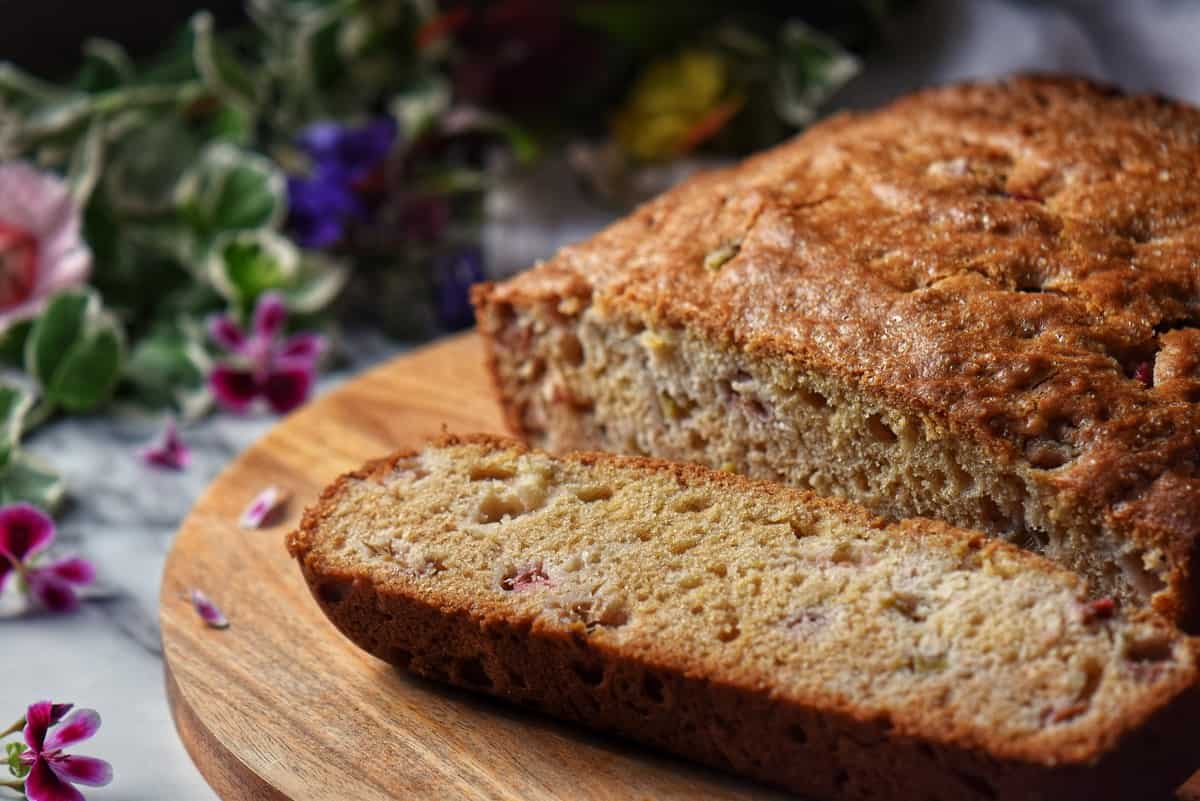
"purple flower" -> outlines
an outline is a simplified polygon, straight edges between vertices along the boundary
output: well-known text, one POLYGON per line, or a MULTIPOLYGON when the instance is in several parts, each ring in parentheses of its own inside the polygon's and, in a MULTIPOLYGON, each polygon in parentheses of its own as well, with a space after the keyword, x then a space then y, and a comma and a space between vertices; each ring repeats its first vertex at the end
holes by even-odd
POLYGON ((193 589, 190 594, 190 599, 194 609, 205 624, 214 629, 225 629, 229 627, 229 622, 219 608, 199 589, 193 589))
POLYGON ((209 323, 209 336, 230 354, 230 359, 215 366, 209 376, 209 386, 219 404, 227 410, 240 413, 246 411, 261 396, 275 413, 285 413, 301 405, 307 398, 314 382, 316 363, 326 348, 325 338, 313 333, 300 333, 287 338, 281 336, 287 314, 283 299, 278 293, 268 292, 260 297, 254 311, 251 330, 247 332, 229 315, 214 316, 209 323))
POLYGON ((317 123, 306 128, 299 137, 299 144, 308 153, 313 167, 307 176, 289 176, 288 181, 289 211, 287 226, 293 237, 304 247, 325 248, 340 242, 349 221, 366 218, 366 207, 357 195, 386 159, 396 141, 397 125, 391 118, 382 118, 357 127, 345 126, 330 122, 317 123))
POLYGON ((169 417, 166 422, 162 433, 154 442, 140 450, 140 456, 146 464, 161 468, 179 471, 187 467, 191 459, 191 452, 179 436, 175 420, 169 417))
POLYGON ((363 207, 341 176, 318 173, 310 177, 290 176, 287 181, 289 204, 287 227, 295 240, 306 248, 323 248, 331 246, 341 240, 347 222, 352 219, 360 219, 366 215, 363 207))
POLYGON ((435 305, 439 322, 447 329, 455 330, 470 326, 474 320, 472 307, 469 298, 469 290, 472 284, 485 280, 482 252, 478 247, 473 246, 458 251, 438 261, 434 268, 434 283, 435 305))
POLYGON ((86 709, 77 710, 64 720, 72 705, 43 701, 28 706, 23 734, 27 749, 20 754, 20 762, 30 769, 25 779, 24 794, 32 801, 84 801, 84 796, 72 785, 105 786, 112 781, 112 768, 106 761, 91 757, 69 755, 62 753, 64 748, 92 737, 100 727, 100 717, 94 710, 86 709))
POLYGON ((37 508, 24 502, 0 507, 0 592, 11 574, 16 574, 26 592, 50 612, 67 612, 76 609, 79 603, 76 589, 91 584, 95 578, 95 569, 88 561, 78 558, 66 558, 38 566, 33 564, 35 558, 53 542, 56 532, 53 520, 37 508))
POLYGON ((313 161, 315 166, 314 172, 342 176, 347 183, 363 178, 384 161, 390 152, 397 136, 397 124, 389 117, 383 117, 357 127, 345 126, 331 122, 320 122, 307 127, 299 136, 299 143, 313 161))

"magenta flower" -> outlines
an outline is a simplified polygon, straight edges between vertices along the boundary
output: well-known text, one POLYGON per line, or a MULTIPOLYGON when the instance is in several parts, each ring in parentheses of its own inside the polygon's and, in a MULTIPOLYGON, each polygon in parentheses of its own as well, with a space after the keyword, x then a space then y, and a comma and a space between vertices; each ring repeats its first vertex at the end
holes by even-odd
POLYGON ((277 413, 285 413, 301 405, 307 398, 314 382, 316 363, 326 348, 325 338, 315 333, 301 333, 285 338, 281 337, 287 313, 283 299, 278 293, 268 292, 261 296, 256 306, 250 332, 244 331, 230 315, 212 317, 209 324, 209 336, 230 354, 230 359, 215 366, 209 375, 209 386, 219 404, 227 410, 240 413, 248 409, 260 397, 277 413))
POLYGON ((169 417, 166 422, 163 431, 155 441, 141 449, 139 453, 144 462, 151 466, 178 471, 185 469, 191 461, 191 452, 179 436, 175 420, 169 417))
POLYGON ((15 573, 24 591, 50 612, 71 612, 79 606, 77 589, 92 583, 96 577, 94 567, 82 558, 66 558, 43 565, 34 565, 34 561, 54 540, 56 533, 54 521, 40 510, 24 502, 0 507, 0 591, 2 591, 9 576, 15 573))
POLYGON ((112 781, 112 769, 109 763, 97 758, 63 754, 64 748, 92 737, 100 727, 100 716, 92 709, 79 709, 64 719, 72 705, 43 701, 28 706, 23 734, 27 749, 21 753, 19 760, 28 770, 23 789, 29 801, 84 801, 84 796, 72 785, 104 786, 112 781))
POLYGON ((79 209, 63 180, 21 162, 0 163, 0 331, 14 323, 37 315, 51 296, 60 291, 84 283, 90 271, 91 254, 81 235, 81 217, 79 209))

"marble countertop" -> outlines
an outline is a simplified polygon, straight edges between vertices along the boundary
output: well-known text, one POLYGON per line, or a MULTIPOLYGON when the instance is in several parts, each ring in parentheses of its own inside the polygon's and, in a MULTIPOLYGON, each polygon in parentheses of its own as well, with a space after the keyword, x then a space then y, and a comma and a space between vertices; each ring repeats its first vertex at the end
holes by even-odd
MULTIPOLYGON (((216 798, 190 762, 173 729, 163 692, 162 657, 156 622, 159 578, 174 531, 196 498, 223 466, 274 423, 274 418, 215 416, 183 430, 195 457, 191 468, 181 473, 148 470, 137 457, 137 449, 155 434, 161 422, 145 416, 118 414, 112 417, 55 422, 36 434, 29 447, 64 471, 71 487, 71 502, 59 525, 62 544, 96 561, 104 592, 73 616, 0 619, 0 718, 19 716, 28 702, 48 697, 98 708, 105 722, 96 738, 79 750, 111 761, 116 772, 113 785, 86 793, 93 801, 209 801, 216 798)), ((881 54, 838 100, 844 106, 871 106, 899 93, 931 82, 1034 68, 1080 72, 1140 89, 1149 88, 1195 101, 1200 99, 1200 52, 1193 47, 1200 35, 1200 6, 1176 0, 1065 0, 1054 4, 996 0, 927 0, 897 32, 892 50, 881 54)), ((602 218, 583 207, 545 199, 545 193, 525 191, 496 205, 501 211, 484 236, 492 262, 508 269, 524 264, 592 228, 602 218)), ((319 388, 324 392, 358 370, 401 349, 369 336, 356 340, 354 369, 325 379, 319 388)))

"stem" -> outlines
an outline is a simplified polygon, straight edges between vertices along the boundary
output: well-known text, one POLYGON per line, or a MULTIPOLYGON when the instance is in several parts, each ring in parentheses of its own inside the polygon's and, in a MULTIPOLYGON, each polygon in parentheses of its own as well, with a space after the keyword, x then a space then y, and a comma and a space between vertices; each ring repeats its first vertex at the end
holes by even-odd
POLYGON ((1 739, 23 729, 26 724, 26 718, 23 716, 4 731, 0 731, 0 739, 1 739))
POLYGON ((25 798, 24 788, 26 783, 22 780, 5 780, 0 782, 0 787, 11 789, 21 794, 22 798, 25 798))

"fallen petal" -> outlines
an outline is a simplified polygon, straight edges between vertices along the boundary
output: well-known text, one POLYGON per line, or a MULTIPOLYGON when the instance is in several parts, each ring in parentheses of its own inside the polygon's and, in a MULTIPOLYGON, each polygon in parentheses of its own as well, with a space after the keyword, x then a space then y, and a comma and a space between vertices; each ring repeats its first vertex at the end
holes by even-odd
POLYGON ((85 801, 84 796, 75 788, 52 771, 45 759, 38 759, 34 764, 25 781, 24 791, 29 801, 85 801))
POLYGON ((303 404, 307 399, 314 381, 313 368, 308 364, 279 366, 268 374, 262 388, 262 392, 273 411, 279 414, 284 414, 303 404))
POLYGON ((246 411, 259 393, 259 383, 251 372, 224 365, 216 365, 209 376, 209 387, 218 403, 228 411, 239 413, 246 411))
POLYGON ((208 322, 208 332, 211 339, 226 350, 236 353, 242 349, 246 340, 244 332, 231 315, 213 315, 208 322))
POLYGON ((147 464, 166 469, 177 470, 183 470, 190 463, 191 457, 190 451, 179 436, 174 418, 168 418, 165 424, 163 432, 155 442, 140 451, 141 457, 147 464))
POLYGON ((12 562, 23 562, 34 554, 48 546, 55 536, 55 526, 53 520, 39 509, 27 503, 17 503, 0 508, 0 556, 8 557, 12 562))
POLYGON ((287 308, 282 295, 277 292, 265 292, 258 299, 254 314, 253 323, 254 334, 265 339, 272 339, 280 332, 287 316, 287 308))
POLYGON ((270 486, 260 492, 243 512, 239 520, 240 528, 255 529, 263 527, 275 513, 285 506, 290 497, 290 492, 275 486, 270 486))
POLYGON ((95 567, 85 559, 77 557, 69 557, 36 569, 42 572, 48 573, 66 582, 79 586, 84 586, 92 583, 96 577, 95 567))
POLYGON ((96 711, 91 709, 78 709, 52 729, 45 741, 43 751, 53 751, 93 737, 100 727, 101 721, 100 717, 96 711))
POLYGON ((229 622, 223 614, 211 600, 200 589, 192 589, 191 594, 191 601, 194 609, 201 618, 209 627, 217 629, 224 629, 229 627, 229 622))

